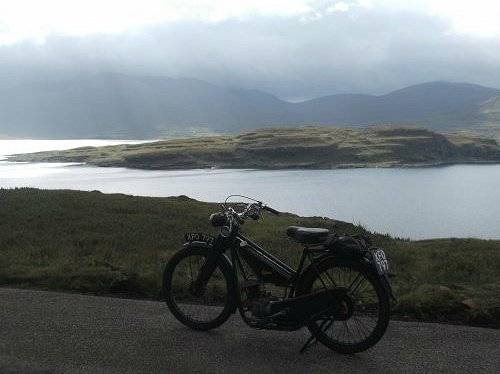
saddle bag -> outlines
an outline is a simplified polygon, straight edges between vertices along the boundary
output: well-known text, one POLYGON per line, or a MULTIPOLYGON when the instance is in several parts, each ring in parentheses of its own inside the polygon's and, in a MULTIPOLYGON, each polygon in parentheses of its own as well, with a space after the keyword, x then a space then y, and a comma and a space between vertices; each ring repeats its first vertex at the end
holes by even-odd
POLYGON ((365 256, 369 249, 369 239, 359 236, 341 236, 331 235, 325 243, 325 249, 334 254, 336 257, 346 259, 359 259, 365 256))

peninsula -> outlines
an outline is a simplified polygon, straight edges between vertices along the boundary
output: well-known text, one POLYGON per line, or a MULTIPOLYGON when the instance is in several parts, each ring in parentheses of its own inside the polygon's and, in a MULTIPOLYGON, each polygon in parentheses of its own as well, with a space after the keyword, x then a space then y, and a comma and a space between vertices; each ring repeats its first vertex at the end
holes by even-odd
POLYGON ((310 127, 297 128, 276 128, 256 130, 235 135, 224 135, 165 140, 148 143, 95 147, 85 147, 62 151, 51 151, 10 156, 9 161, 38 162, 74 162, 106 167, 121 167, 164 170, 173 169, 222 168, 283 169, 295 168, 314 169, 373 167, 396 167, 431 166, 466 163, 500 163, 500 145, 494 140, 467 132, 442 134, 423 129, 381 126, 360 129, 329 127, 310 127))

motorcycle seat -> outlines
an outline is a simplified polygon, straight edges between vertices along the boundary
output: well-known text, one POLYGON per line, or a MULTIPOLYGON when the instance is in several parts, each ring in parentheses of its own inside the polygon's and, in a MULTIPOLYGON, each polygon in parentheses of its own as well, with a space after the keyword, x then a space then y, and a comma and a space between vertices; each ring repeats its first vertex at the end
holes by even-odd
POLYGON ((324 242, 328 237, 330 233, 329 229, 319 228, 311 228, 295 226, 289 226, 286 232, 287 236, 301 243, 306 244, 318 244, 324 242))

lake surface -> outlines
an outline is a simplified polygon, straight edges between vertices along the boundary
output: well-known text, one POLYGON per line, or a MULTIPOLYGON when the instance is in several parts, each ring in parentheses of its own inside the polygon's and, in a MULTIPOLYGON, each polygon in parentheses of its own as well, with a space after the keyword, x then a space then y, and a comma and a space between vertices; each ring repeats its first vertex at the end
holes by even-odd
MULTIPOLYGON (((135 170, 123 168, 102 168, 70 164, 24 163, 14 163, 0 161, 0 187, 8 188, 25 186, 52 189, 99 190, 106 193, 122 193, 147 196, 167 196, 186 195, 203 201, 222 201, 227 194, 236 193, 252 196, 264 201, 276 209, 303 215, 319 215, 362 224, 371 230, 414 239, 445 237, 475 237, 500 239, 500 165, 461 165, 435 168, 389 169, 293 170, 271 171, 241 170, 205 170, 159 171, 135 170)), ((6 154, 93 145, 117 144, 125 141, 87 140, 58 141, 0 140, 0 159, 6 154)))

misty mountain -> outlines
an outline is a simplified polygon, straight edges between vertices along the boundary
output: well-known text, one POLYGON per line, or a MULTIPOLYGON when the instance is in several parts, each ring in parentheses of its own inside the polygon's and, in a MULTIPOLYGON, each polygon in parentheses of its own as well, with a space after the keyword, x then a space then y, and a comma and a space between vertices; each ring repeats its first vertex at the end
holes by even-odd
POLYGON ((382 123, 409 124, 422 125, 436 130, 458 128, 470 128, 481 123, 485 123, 490 120, 483 112, 487 105, 487 101, 500 96, 500 90, 466 83, 430 82, 401 89, 382 96, 362 95, 336 95, 319 98, 298 104, 294 110, 299 116, 302 112, 305 120, 323 122, 331 118, 337 123, 348 125, 382 123))
POLYGON ((500 124, 500 90, 466 83, 433 82, 408 87, 381 96, 352 94, 327 96, 299 103, 289 103, 263 91, 228 88, 193 79, 177 79, 117 74, 97 74, 93 75, 41 76, 27 75, 18 77, 0 76, 0 136, 22 137, 83 138, 91 137, 140 138, 156 137, 174 130, 177 132, 194 128, 204 128, 216 131, 230 131, 273 126, 314 124, 318 125, 361 126, 384 123, 419 125, 438 130, 476 129, 489 124, 500 124))

